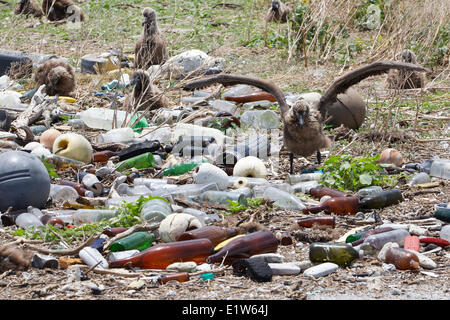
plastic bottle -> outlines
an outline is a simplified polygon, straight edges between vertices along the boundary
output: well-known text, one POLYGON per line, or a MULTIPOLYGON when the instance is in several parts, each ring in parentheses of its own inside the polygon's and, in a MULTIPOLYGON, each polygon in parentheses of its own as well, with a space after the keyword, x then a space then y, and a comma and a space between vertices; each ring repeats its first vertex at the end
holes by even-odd
POLYGON ((189 162, 187 163, 183 163, 177 164, 170 168, 164 170, 163 172, 164 176, 174 176, 181 175, 188 172, 192 170, 201 164, 203 162, 189 162))
POLYGON ((292 186, 293 189, 295 193, 297 193, 310 194, 310 190, 319 186, 321 185, 316 181, 312 180, 314 181, 307 181, 298 183, 292 186))
POLYGON ((140 253, 140 251, 135 249, 131 249, 133 250, 120 251, 114 252, 110 252, 107 256, 107 261, 110 262, 123 259, 129 258, 135 255, 140 253))
POLYGON ((155 239, 155 235, 151 233, 145 232, 136 232, 126 237, 112 243, 110 247, 110 251, 115 252, 119 251, 123 251, 135 249, 142 251, 150 247, 152 243, 155 239))
POLYGON ((86 247, 79 251, 79 256, 85 264, 86 264, 91 267, 97 266, 96 267, 96 268, 103 269, 107 269, 108 267, 108 263, 106 260, 98 250, 94 248, 90 247, 86 247))
POLYGON ((246 111, 242 114, 240 119, 241 123, 245 126, 250 126, 256 129, 274 129, 278 128, 280 121, 280 116, 272 110, 249 110, 251 111, 246 111))
POLYGON ((393 228, 389 227, 384 227, 380 228, 372 229, 362 233, 361 237, 351 242, 352 246, 356 246, 364 242, 365 239, 371 235, 378 234, 394 230, 393 228))
POLYGON ((386 207, 400 203, 403 199, 402 193, 398 190, 395 189, 383 191, 372 196, 361 199, 359 203, 359 207, 361 210, 374 209, 378 209, 386 207))
MULTIPOLYGON (((259 186, 266 185, 270 186, 270 182, 267 180, 263 178, 257 178, 245 177, 245 178, 248 183, 250 188, 254 188, 255 186, 259 186)), ((237 181, 243 178, 244 177, 230 176, 229 177, 229 186, 231 186, 237 182, 235 181, 237 181)))
POLYGON ((334 243, 326 243, 316 242, 310 244, 309 249, 309 255, 310 261, 314 263, 321 262, 332 262, 344 267, 348 266, 355 260, 359 258, 359 254, 350 244, 334 243))
POLYGON ((297 221, 297 224, 301 227, 311 228, 312 227, 316 225, 323 226, 328 226, 334 229, 335 225, 335 217, 333 216, 329 216, 331 217, 325 216, 327 217, 309 217, 303 218, 297 221))
POLYGON ((78 193, 73 187, 65 185, 61 185, 51 184, 49 197, 51 198, 54 203, 63 203, 67 201, 70 203, 74 202, 78 199, 79 195, 78 193))
POLYGON ((317 172, 314 173, 307 173, 303 174, 291 175, 291 174, 287 176, 286 180, 289 184, 293 185, 301 182, 312 181, 319 181, 323 173, 317 172))
POLYGON ((294 195, 274 187, 268 187, 265 191, 263 197, 264 198, 274 202, 274 205, 283 209, 290 210, 301 210, 305 208, 303 202, 294 195))
POLYGON ((361 189, 357 191, 358 196, 363 197, 373 196, 374 195, 379 193, 383 191, 383 189, 379 186, 369 186, 371 187, 366 187, 361 189))
POLYGON ((416 184, 421 184, 431 182, 431 178, 430 177, 427 173, 423 172, 419 172, 410 180, 408 184, 411 186, 418 185, 416 184))
POLYGON ((92 107, 88 109, 79 113, 77 113, 77 117, 82 120, 89 128, 96 129, 111 130, 113 126, 114 113, 116 113, 117 125, 116 127, 118 128, 122 127, 122 125, 126 118, 127 114, 125 111, 106 108, 92 108, 92 107))
POLYGON ((270 142, 265 135, 251 135, 250 137, 246 138, 238 143, 232 150, 239 155, 236 161, 243 157, 252 156, 256 157, 262 160, 266 160, 269 158, 271 145, 270 146, 270 142))
POLYGON ((164 269, 171 264, 177 262, 183 262, 192 261, 198 264, 205 262, 206 258, 213 252, 213 245, 209 239, 197 239, 195 240, 189 240, 157 244, 147 249, 132 257, 111 262, 109 264, 110 268, 119 267, 124 267, 129 265, 132 267, 138 267, 142 269, 164 269))
POLYGON ((31 226, 37 227, 42 226, 43 226, 43 224, 37 216, 29 212, 24 212, 16 217, 15 222, 16 225, 20 228, 24 229, 24 230, 31 226))
POLYGON ((121 195, 136 196, 147 196, 151 194, 151 190, 144 185, 140 185, 132 187, 125 183, 122 183, 116 187, 117 192, 121 195))
POLYGON ((419 270, 419 258, 413 253, 407 250, 400 248, 391 247, 387 250, 385 258, 385 262, 393 265, 399 270, 419 270))
POLYGON ((435 218, 445 222, 450 222, 450 208, 439 208, 434 212, 434 216, 435 218))
POLYGON ((239 205, 247 205, 247 200, 244 194, 234 193, 236 192, 222 191, 207 191, 198 196, 198 201, 203 204, 212 205, 229 205, 229 201, 234 201, 239 203, 239 205))
POLYGON ((340 215, 346 215, 355 214, 358 212, 358 208, 359 198, 352 196, 346 197, 339 197, 331 198, 320 204, 316 206, 306 208, 301 211, 304 213, 317 213, 323 211, 326 213, 334 213, 340 215))
POLYGON ((291 185, 287 183, 283 183, 279 184, 273 184, 257 185, 253 187, 253 197, 256 198, 263 198, 265 192, 267 188, 272 187, 283 191, 292 194, 296 193, 295 192, 291 185))
POLYGON ((180 273, 176 273, 167 275, 163 275, 158 278, 158 280, 157 280, 160 285, 164 284, 170 281, 172 281, 185 282, 189 280, 189 273, 187 272, 182 272, 180 273))
POLYGON ((234 259, 241 258, 248 258, 253 255, 265 253, 276 252, 278 247, 278 240, 272 232, 266 231, 258 231, 244 236, 238 237, 228 243, 219 251, 214 254, 209 256, 206 260, 207 263, 221 263, 223 259, 225 264, 231 264, 234 259))
POLYGON ((73 221, 72 222, 73 224, 78 225, 86 223, 89 223, 98 222, 104 219, 109 219, 114 217, 117 215, 117 211, 113 210, 93 209, 78 209, 72 216, 73 221))
POLYGON ((430 176, 441 178, 449 180, 450 178, 450 160, 448 159, 437 159, 432 162, 430 170, 430 176))
POLYGON ((184 232, 177 239, 177 241, 182 241, 189 240, 206 238, 210 240, 214 247, 223 241, 234 236, 238 234, 238 230, 234 228, 226 229, 216 226, 210 225, 212 226, 206 226, 196 229, 184 232))
POLYGON ((184 213, 189 214, 199 219, 205 225, 207 225, 216 222, 221 222, 222 220, 216 213, 208 214, 200 210, 199 210, 192 208, 186 208, 181 212, 184 213))
POLYGON ((93 162, 96 163, 106 163, 111 157, 116 156, 120 153, 107 150, 106 151, 102 151, 94 153, 93 156, 93 162))
POLYGON ((151 189, 154 185, 174 184, 174 181, 166 179, 161 179, 143 178, 136 178, 133 180, 133 184, 136 186, 140 185, 144 185, 151 189))
POLYGON ((143 221, 159 222, 165 219, 165 217, 172 213, 172 208, 170 204, 166 201, 162 199, 155 198, 148 201, 144 204, 140 213, 140 216, 143 221))
POLYGON ((125 128, 120 128, 109 130, 108 132, 100 134, 97 138, 97 143, 103 144, 108 143, 126 143, 134 139, 134 133, 133 129, 128 127, 123 127, 125 128))
POLYGON ((155 166, 155 161, 152 153, 148 152, 132 158, 123 161, 118 163, 116 166, 117 171, 121 172, 121 171, 132 168, 141 169, 150 168, 155 166))
POLYGON ((404 229, 396 229, 389 231, 371 235, 366 238, 363 243, 367 243, 374 248, 378 250, 380 250, 386 243, 390 242, 394 242, 398 244, 400 245, 398 246, 403 246, 405 237, 410 236, 410 235, 408 231, 404 229))

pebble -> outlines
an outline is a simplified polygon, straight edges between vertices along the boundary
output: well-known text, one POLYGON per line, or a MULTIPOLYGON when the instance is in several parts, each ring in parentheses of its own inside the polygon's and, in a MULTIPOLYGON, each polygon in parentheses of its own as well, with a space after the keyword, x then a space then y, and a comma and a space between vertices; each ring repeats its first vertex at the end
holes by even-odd
POLYGON ((270 263, 282 263, 284 259, 284 258, 282 255, 274 253, 266 253, 264 254, 260 254, 254 255, 249 259, 258 258, 263 258, 265 262, 270 263))
POLYGON ((272 269, 273 275, 296 275, 300 273, 301 272, 301 268, 291 263, 268 263, 269 267, 272 269))
POLYGON ((311 267, 305 270, 303 274, 308 277, 318 278, 321 277, 328 275, 335 272, 340 268, 337 264, 329 262, 325 262, 325 263, 311 267))
POLYGON ((135 280, 137 281, 132 281, 132 282, 128 284, 127 288, 133 290, 139 290, 143 288, 146 284, 143 280, 135 280))
POLYGON ((194 262, 183 262, 179 263, 174 263, 168 266, 167 266, 166 270, 172 271, 185 272, 190 272, 197 269, 196 268, 197 264, 194 262))

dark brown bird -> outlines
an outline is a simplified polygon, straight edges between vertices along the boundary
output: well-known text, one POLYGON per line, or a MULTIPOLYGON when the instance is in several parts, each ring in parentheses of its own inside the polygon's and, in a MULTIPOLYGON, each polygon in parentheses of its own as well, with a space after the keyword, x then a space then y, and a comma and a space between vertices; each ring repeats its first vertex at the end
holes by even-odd
POLYGON ((156 16, 156 11, 150 8, 145 8, 142 13, 144 18, 143 24, 143 30, 140 38, 135 45, 135 64, 137 69, 147 69, 152 65, 159 65, 163 63, 168 59, 167 44, 166 38, 161 32, 158 27, 156 16))
POLYGON ((245 76, 223 74, 208 78, 197 80, 188 83, 182 88, 186 90, 193 90, 206 87, 215 83, 219 83, 225 86, 241 84, 253 85, 272 94, 276 98, 281 111, 283 126, 283 137, 284 145, 290 153, 290 172, 293 173, 293 155, 307 157, 316 152, 319 165, 321 161, 320 149, 325 148, 329 146, 329 141, 323 132, 323 120, 327 118, 327 110, 329 106, 335 103, 338 95, 346 92, 348 88, 368 77, 385 73, 393 68, 398 69, 407 69, 419 71, 426 71, 426 69, 412 64, 398 62, 380 61, 356 69, 347 73, 335 80, 329 88, 322 96, 317 104, 312 106, 305 101, 301 100, 294 103, 291 108, 287 105, 284 93, 273 82, 245 76))
POLYGON ((66 19, 71 22, 79 22, 85 20, 84 14, 81 8, 75 4, 72 0, 43 0, 42 5, 42 9, 44 13, 49 21, 60 21, 66 19))
POLYGON ((152 110, 170 106, 169 99, 164 95, 163 91, 158 88, 152 81, 148 72, 143 70, 135 70, 132 76, 131 85, 134 85, 133 91, 131 97, 126 99, 125 104, 125 109, 130 111, 133 110, 152 110))
MULTIPOLYGON (((390 89, 406 89, 423 88, 425 85, 425 75, 420 72, 405 70, 392 70, 388 73, 387 82, 387 87, 390 89)), ((407 63, 417 64, 417 60, 415 55, 413 51, 406 49, 401 52, 401 61, 407 63)))
POLYGON ((33 16, 38 18, 42 16, 43 16, 43 12, 39 4, 34 0, 21 0, 19 1, 18 1, 15 7, 14 13, 17 15, 21 14, 26 15, 33 15, 33 16))
POLYGON ((265 20, 267 22, 275 22, 286 23, 288 20, 289 14, 291 9, 279 0, 273 0, 271 4, 271 8, 268 11, 266 15, 265 20))
POLYGON ((62 59, 54 58, 48 60, 39 66, 36 70, 34 76, 37 88, 44 84, 46 85, 46 94, 51 95, 69 95, 75 88, 76 83, 75 78, 75 73, 73 67, 62 59))

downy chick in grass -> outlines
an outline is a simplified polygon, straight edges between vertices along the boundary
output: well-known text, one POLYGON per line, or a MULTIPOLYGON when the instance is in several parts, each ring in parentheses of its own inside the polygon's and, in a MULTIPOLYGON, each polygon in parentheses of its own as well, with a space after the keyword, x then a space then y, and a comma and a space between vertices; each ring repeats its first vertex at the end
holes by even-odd
POLYGON ((14 13, 17 15, 21 14, 26 15, 33 15, 33 16, 38 18, 44 15, 41 6, 34 0, 19 0, 16 5, 15 8, 14 13))
POLYGON ((37 68, 35 72, 34 77, 36 84, 36 88, 38 88, 45 83, 46 87, 45 90, 47 95, 55 95, 68 96, 74 91, 76 84, 74 68, 69 64, 63 60, 58 58, 53 58, 48 60, 42 64, 37 68))
POLYGON ((159 65, 163 63, 168 59, 167 42, 165 37, 160 30, 157 23, 157 18, 156 11, 150 8, 145 8, 142 13, 144 20, 142 24, 143 26, 143 30, 141 36, 135 46, 135 67, 138 69, 147 69, 153 65, 159 65))

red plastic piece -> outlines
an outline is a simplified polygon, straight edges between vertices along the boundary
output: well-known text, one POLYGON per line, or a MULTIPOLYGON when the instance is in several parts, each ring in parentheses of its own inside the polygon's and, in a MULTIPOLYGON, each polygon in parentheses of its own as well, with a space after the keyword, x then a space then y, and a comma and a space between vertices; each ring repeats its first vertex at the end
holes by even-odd
POLYGON ((440 238, 421 238, 420 241, 422 243, 431 243, 442 247, 446 247, 446 246, 450 245, 450 242, 440 238))
POLYGON ((409 236, 404 239, 404 249, 408 249, 413 250, 417 252, 419 252, 420 248, 420 241, 418 237, 416 236, 409 236))

